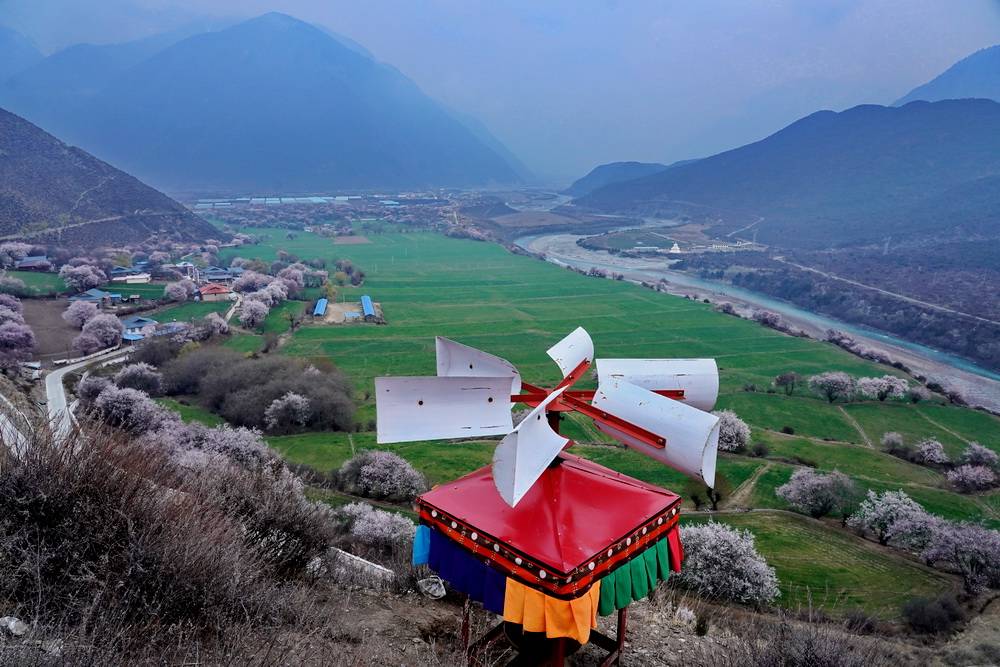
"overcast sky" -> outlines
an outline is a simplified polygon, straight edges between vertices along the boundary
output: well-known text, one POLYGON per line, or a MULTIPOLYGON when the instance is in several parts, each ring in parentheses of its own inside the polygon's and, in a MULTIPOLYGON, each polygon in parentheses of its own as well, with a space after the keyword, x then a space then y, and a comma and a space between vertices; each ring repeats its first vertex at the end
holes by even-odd
POLYGON ((1000 0, 516 0, 0 0, 0 22, 22 30, 47 52, 80 41, 106 42, 144 36, 208 17, 247 17, 274 10, 325 26, 356 41, 415 80, 429 94, 452 107, 476 116, 536 173, 552 178, 574 178, 599 163, 627 159, 668 162, 712 153, 766 136, 794 119, 820 108, 841 109, 861 103, 889 103, 975 50, 1000 42, 1000 0))

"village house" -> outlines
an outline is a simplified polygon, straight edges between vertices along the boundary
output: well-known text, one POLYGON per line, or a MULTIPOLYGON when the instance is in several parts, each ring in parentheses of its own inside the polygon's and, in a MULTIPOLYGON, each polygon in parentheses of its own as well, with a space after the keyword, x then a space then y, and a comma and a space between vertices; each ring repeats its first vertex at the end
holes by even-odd
POLYGON ((69 301, 82 301, 94 303, 102 307, 119 304, 122 299, 122 294, 109 292, 95 288, 91 288, 79 294, 69 297, 69 301))
POLYGON ((200 299, 205 302, 215 302, 231 300, 233 298, 233 294, 229 288, 223 284, 217 283, 210 283, 199 287, 200 299))

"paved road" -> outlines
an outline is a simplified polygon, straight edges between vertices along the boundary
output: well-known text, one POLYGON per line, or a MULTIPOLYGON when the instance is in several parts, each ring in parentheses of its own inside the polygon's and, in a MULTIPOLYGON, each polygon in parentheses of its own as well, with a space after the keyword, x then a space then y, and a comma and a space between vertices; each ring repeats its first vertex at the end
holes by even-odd
POLYGON ((67 374, 81 368, 126 354, 130 351, 130 348, 121 348, 111 352, 83 361, 56 369, 49 373, 45 379, 48 417, 50 424, 58 436, 66 436, 70 431, 73 424, 73 418, 68 406, 63 380, 67 374))
POLYGON ((13 413, 21 418, 21 425, 16 424, 10 418, 5 411, 0 411, 0 434, 4 443, 8 445, 15 456, 20 457, 25 450, 28 440, 23 434, 22 429, 28 426, 30 423, 24 415, 4 396, 0 394, 0 399, 6 404, 13 413))

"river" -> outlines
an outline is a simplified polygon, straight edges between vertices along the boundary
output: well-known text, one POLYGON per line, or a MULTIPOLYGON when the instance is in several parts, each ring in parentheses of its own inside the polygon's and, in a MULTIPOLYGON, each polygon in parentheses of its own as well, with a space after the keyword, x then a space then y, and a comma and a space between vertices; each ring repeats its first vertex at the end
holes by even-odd
POLYGON ((1000 373, 976 364, 970 360, 897 337, 889 334, 808 311, 787 302, 721 282, 702 278, 668 268, 662 259, 624 258, 580 247, 575 243, 581 236, 569 234, 543 234, 519 237, 514 243, 532 252, 544 254, 549 261, 585 270, 594 267, 623 274, 630 280, 657 282, 662 279, 674 286, 671 292, 684 294, 703 292, 715 296, 714 301, 720 296, 754 307, 761 308, 781 314, 784 319, 814 335, 820 335, 828 329, 840 330, 869 345, 884 350, 924 376, 945 380, 973 402, 995 411, 1000 411, 1000 373))

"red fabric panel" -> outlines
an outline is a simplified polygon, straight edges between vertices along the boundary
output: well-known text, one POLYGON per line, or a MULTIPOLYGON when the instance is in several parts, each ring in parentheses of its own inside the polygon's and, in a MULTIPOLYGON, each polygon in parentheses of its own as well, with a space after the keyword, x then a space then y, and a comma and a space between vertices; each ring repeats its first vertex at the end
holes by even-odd
POLYGON ((675 525, 667 534, 668 543, 670 548, 670 559, 672 572, 680 572, 684 555, 679 533, 679 528, 675 525))

